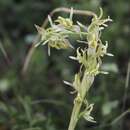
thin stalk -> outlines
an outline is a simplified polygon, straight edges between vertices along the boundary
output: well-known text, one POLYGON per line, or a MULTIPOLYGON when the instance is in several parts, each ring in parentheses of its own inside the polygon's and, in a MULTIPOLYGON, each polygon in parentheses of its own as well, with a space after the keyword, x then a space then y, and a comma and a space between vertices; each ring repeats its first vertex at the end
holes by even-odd
MULTIPOLYGON (((69 125, 68 130, 74 130, 76 126, 78 119, 80 111, 82 105, 82 101, 75 100, 74 107, 73 108, 71 117, 69 125)), ((76 98, 78 98, 77 96, 76 98)))
MULTIPOLYGON (((65 32, 59 32, 59 34, 66 35, 71 35, 69 34, 76 35, 80 35, 78 36, 83 35, 87 35, 89 33, 85 32, 75 32, 71 31, 67 31, 65 32)), ((51 32, 47 34, 51 35, 52 34, 53 36, 53 33, 51 32)))
POLYGON ((68 130, 74 130, 78 121, 80 113, 81 108, 84 101, 85 95, 86 97, 86 92, 88 91, 91 86, 93 82, 94 77, 90 75, 87 74, 85 70, 84 74, 80 88, 81 88, 81 94, 80 96, 78 92, 76 99, 75 97, 75 99, 73 108, 70 121, 69 125, 68 130))
MULTIPOLYGON (((73 9, 73 14, 81 15, 88 16, 96 16, 96 14, 91 11, 85 10, 79 10, 73 9)), ((71 9, 63 7, 60 7, 53 10, 53 11, 48 14, 52 17, 55 13, 60 12, 70 13, 71 11, 71 9)), ((43 24, 44 27, 46 27, 48 23, 48 18, 46 18, 43 24)))
POLYGON ((68 31, 66 32, 61 34, 68 35, 66 34, 78 35, 87 35, 89 33, 83 32, 76 32, 68 31))

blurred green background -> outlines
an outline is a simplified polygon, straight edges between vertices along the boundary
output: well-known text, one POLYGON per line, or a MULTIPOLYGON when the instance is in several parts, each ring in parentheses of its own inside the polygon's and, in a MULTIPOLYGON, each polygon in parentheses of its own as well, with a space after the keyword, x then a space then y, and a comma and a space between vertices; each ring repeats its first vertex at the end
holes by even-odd
MULTIPOLYGON (((83 119, 80 120, 76 129, 85 130, 130 130, 130 115, 128 114, 116 122, 111 125, 109 124, 112 122, 125 111, 130 108, 130 88, 125 89, 125 84, 127 72, 127 68, 130 57, 130 0, 0 0, 0 130, 66 130, 68 125, 73 103, 74 95, 69 94, 72 89, 62 83, 63 80, 73 81, 73 76, 78 70, 79 65, 68 58, 69 55, 73 55, 73 50, 59 50, 61 51, 52 50, 50 58, 47 54, 47 50, 46 46, 37 48, 33 55, 28 68, 23 75, 22 70, 25 59, 32 45, 32 43, 37 34, 34 24, 41 25, 47 16, 49 12, 58 7, 65 7, 83 10, 90 10, 99 13, 99 7, 102 7, 104 11, 104 17, 109 15, 114 20, 104 32, 103 31, 102 39, 109 42, 109 47, 108 51, 114 54, 114 57, 105 57, 102 68, 110 72, 110 75, 101 75, 97 76, 88 96, 89 101, 95 104, 93 114, 97 123, 95 124, 87 122, 83 119), (127 92, 125 102, 123 102, 125 90, 127 92)), ((89 17, 74 16, 74 20, 78 19, 79 21, 84 23, 88 21, 89 17)), ((66 17, 69 15, 63 13, 58 13, 52 18, 55 19, 59 15, 66 17)))

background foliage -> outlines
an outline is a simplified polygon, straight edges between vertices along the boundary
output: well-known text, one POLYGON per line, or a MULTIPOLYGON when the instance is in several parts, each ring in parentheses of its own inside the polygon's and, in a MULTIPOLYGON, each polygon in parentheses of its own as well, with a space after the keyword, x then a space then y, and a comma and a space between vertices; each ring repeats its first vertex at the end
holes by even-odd
MULTIPOLYGON (((56 0, 0 0, 0 130, 65 130, 68 125, 73 103, 73 95, 70 95, 71 88, 65 86, 62 81, 65 80, 72 80, 75 72, 77 72, 79 66, 68 58, 69 55, 72 55, 73 51, 71 50, 66 51, 62 50, 60 51, 52 50, 52 54, 49 58, 46 47, 38 48, 33 55, 31 62, 26 73, 22 74, 22 68, 27 54, 37 33, 34 24, 41 25, 49 12, 58 7, 73 7, 74 9, 91 10, 99 14, 99 7, 103 8, 105 16, 110 15, 114 22, 104 31, 102 39, 109 41, 109 52, 113 53, 115 57, 104 59, 103 69, 107 70, 111 73, 106 76, 102 75, 97 77, 89 95, 88 96, 90 101, 95 103, 95 107, 93 114, 98 123, 94 124, 88 123, 82 119, 80 122, 77 129, 83 130, 88 129, 95 130, 114 130, 118 128, 120 130, 130 130, 130 115, 128 114, 123 118, 112 125, 104 125, 110 123, 123 112, 123 100, 125 88, 125 82, 128 63, 130 56, 130 5, 130 0, 56 0)), ((90 18, 75 15, 74 18, 75 22, 77 19, 84 23, 89 23, 90 18)), ((130 108, 130 87, 127 90, 127 98, 124 111, 130 108)), ((63 13, 58 13, 66 18, 67 14, 63 13)), ((57 16, 56 14, 53 18, 57 16)))

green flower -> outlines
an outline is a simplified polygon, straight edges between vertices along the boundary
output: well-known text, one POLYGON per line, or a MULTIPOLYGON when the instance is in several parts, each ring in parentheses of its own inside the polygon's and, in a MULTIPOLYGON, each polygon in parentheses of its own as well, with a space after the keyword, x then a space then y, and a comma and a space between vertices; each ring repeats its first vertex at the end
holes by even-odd
POLYGON ((89 104, 91 105, 87 106, 85 110, 83 115, 84 119, 90 122, 96 123, 96 122, 92 116, 91 115, 92 109, 93 111, 93 105, 95 104, 89 104))
POLYGON ((84 111, 80 113, 79 118, 83 116, 85 120, 86 120, 90 122, 96 123, 96 122, 92 116, 91 117, 91 113, 93 109, 94 104, 87 105, 89 104, 87 103, 86 102, 86 107, 84 111))
POLYGON ((72 28, 73 24, 73 21, 72 20, 68 18, 64 18, 60 16, 59 16, 57 20, 54 21, 59 24, 64 26, 66 28, 72 28))
POLYGON ((40 45, 40 44, 44 45, 48 44, 48 53, 50 56, 50 50, 51 46, 52 48, 61 49, 66 49, 71 47, 72 49, 72 46, 67 38, 68 36, 63 34, 62 32, 61 34, 61 30, 58 30, 54 28, 49 28, 45 30, 45 29, 36 25, 36 27, 38 31, 38 32, 40 35, 40 40, 36 45, 36 47, 40 45))

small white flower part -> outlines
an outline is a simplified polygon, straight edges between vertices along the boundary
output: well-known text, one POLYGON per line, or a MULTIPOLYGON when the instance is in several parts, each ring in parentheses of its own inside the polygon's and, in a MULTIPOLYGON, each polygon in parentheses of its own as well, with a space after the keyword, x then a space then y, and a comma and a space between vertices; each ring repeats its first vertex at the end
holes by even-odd
POLYGON ((87 31, 87 27, 78 21, 77 20, 77 24, 82 28, 87 31))
POLYGON ((42 45, 44 45, 50 40, 47 40, 43 42, 42 45))
POLYGON ((73 60, 77 60, 77 58, 73 56, 69 56, 69 58, 73 60))
POLYGON ((50 23, 51 27, 53 27, 53 23, 51 18, 49 14, 48 16, 48 19, 50 23))
POLYGON ((70 20, 74 19, 73 18, 73 7, 71 7, 70 16, 70 20))
POLYGON ((107 56, 114 56, 114 55, 110 53, 106 53, 107 56))
POLYGON ((99 73, 104 74, 109 74, 109 72, 103 71, 99 71, 99 73))
POLYGON ((73 87, 73 84, 67 81, 63 81, 63 83, 69 86, 73 87))
POLYGON ((38 47, 41 43, 42 42, 39 42, 35 44, 34 47, 38 47))

